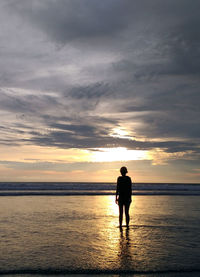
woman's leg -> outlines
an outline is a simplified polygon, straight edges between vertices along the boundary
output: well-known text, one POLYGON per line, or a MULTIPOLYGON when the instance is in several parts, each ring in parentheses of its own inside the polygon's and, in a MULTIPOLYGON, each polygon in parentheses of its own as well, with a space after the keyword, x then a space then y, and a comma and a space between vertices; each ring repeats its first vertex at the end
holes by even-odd
POLYGON ((129 226, 130 216, 129 215, 129 211, 130 203, 131 202, 125 204, 125 212, 126 218, 126 222, 127 228, 129 226))
POLYGON ((119 223, 120 227, 122 227, 123 213, 123 204, 120 204, 119 202, 119 223))

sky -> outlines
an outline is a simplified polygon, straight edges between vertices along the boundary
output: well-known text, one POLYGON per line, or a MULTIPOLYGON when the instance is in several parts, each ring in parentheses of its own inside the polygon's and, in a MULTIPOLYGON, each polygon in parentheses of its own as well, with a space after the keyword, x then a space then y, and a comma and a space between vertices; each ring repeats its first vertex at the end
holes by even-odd
POLYGON ((66 181, 115 182, 121 166, 127 166, 129 174, 134 182, 173 182, 200 183, 200 31, 200 0, 100 0, 0 0, 0 181, 66 181))

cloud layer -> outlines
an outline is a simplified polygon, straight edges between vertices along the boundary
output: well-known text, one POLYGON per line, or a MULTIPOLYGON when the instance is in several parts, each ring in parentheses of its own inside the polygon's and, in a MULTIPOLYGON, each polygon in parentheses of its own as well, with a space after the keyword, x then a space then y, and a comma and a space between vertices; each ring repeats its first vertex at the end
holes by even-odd
POLYGON ((200 22, 200 2, 195 0, 191 2, 184 0, 179 1, 115 0, 98 1, 94 0, 27 1, 23 0, 13 1, 5 1, 1 1, 0 23, 0 40, 1 66, 0 78, 1 82, 0 95, 1 136, 0 141, 1 145, 14 145, 31 144, 51 147, 91 149, 102 147, 122 147, 141 150, 161 149, 167 153, 190 153, 190 159, 199 159, 200 140, 199 108, 200 98, 199 88, 200 62, 200 35, 198 29, 200 22), (129 138, 112 137, 115 128, 124 129, 130 134, 129 138))

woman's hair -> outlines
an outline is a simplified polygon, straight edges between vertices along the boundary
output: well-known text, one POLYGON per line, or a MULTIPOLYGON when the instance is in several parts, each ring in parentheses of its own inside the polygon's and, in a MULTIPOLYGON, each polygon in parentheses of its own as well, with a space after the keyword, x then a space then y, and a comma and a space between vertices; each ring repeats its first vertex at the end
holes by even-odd
POLYGON ((122 167, 121 167, 120 171, 122 175, 126 175, 124 174, 128 173, 128 171, 126 167, 124 166, 122 167))

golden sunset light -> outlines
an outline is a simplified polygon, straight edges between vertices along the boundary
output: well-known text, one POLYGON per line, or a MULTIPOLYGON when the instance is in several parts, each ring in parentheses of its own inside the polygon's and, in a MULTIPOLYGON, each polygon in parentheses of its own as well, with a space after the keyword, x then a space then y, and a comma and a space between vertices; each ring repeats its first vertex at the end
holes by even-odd
POLYGON ((121 138, 131 139, 131 135, 130 137, 128 130, 127 132, 126 129, 122 128, 114 128, 112 133, 111 134, 112 137, 116 137, 121 138))
POLYGON ((98 148, 92 155, 92 161, 97 162, 108 162, 123 161, 142 160, 147 159, 147 151, 139 150, 131 150, 127 149, 124 147, 118 147, 114 148, 98 148))

